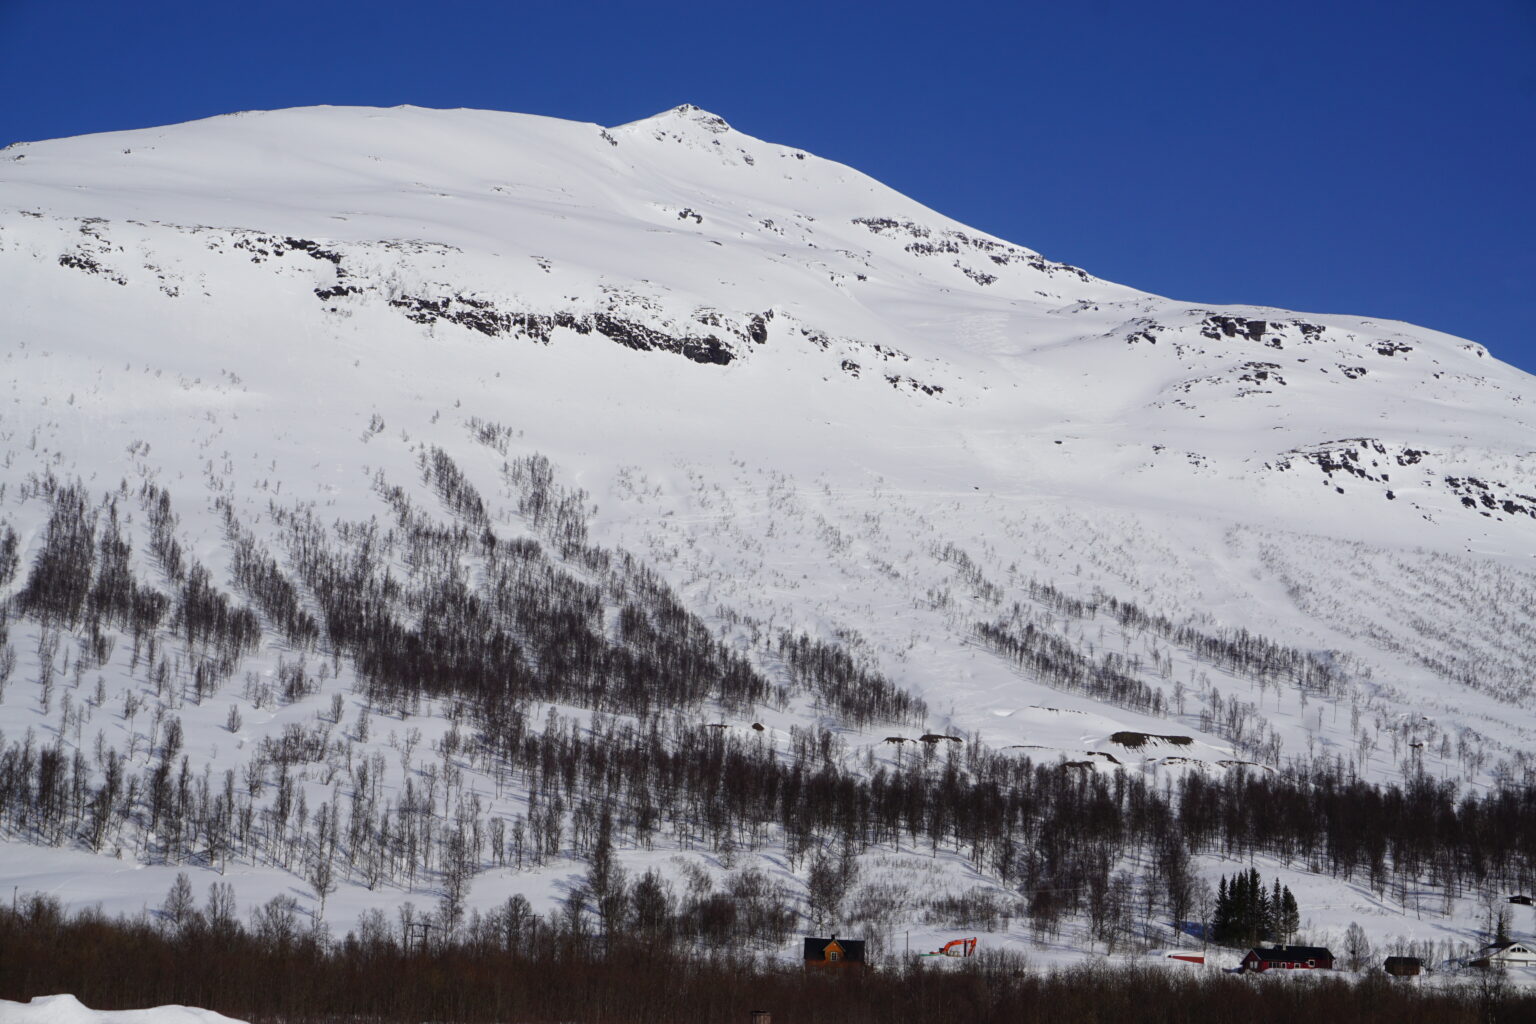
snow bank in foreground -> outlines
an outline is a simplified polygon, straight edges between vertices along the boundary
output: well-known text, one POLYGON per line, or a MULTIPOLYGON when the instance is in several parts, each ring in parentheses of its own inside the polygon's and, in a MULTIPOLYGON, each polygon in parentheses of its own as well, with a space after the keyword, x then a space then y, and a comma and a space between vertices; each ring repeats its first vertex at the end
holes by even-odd
POLYGON ((91 1010, 73 996, 65 994, 37 997, 27 1003, 0 1000, 0 1024, 243 1024, 243 1022, 203 1009, 173 1005, 138 1010, 110 1011, 91 1010))

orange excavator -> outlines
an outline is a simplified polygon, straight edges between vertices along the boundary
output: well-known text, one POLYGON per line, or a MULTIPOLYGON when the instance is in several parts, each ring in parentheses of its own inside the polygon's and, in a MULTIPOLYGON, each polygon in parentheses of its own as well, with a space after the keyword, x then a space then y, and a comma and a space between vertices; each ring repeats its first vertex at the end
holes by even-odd
POLYGON ((969 957, 973 955, 978 940, 974 937, 953 940, 945 944, 938 950, 922 954, 924 956, 969 957))

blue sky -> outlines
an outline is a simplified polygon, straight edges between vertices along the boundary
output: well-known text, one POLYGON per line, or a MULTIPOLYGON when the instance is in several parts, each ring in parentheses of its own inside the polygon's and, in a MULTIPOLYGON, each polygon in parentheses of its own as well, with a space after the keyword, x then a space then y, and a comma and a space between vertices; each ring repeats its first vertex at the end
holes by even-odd
POLYGON ((1252 303, 1403 319, 1482 341, 1499 357, 1536 373, 1536 255, 1536 0, 1254 0, 1074 0, 709 3, 290 2, 0 0, 0 143, 169 123, 238 110, 322 103, 494 108, 617 124, 690 101, 724 116, 743 131, 851 164, 946 214, 1111 279, 1190 301, 1252 303))

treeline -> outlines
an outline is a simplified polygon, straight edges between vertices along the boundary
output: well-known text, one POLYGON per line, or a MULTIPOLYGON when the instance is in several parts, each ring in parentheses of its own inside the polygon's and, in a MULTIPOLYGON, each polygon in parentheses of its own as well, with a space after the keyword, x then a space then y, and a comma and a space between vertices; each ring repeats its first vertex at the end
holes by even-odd
POLYGON ((256 914, 249 929, 226 911, 211 919, 190 915, 180 922, 110 919, 91 911, 69 918, 47 897, 29 897, 15 908, 0 906, 0 998, 19 1000, 68 991, 92 1008, 113 1009, 169 1004, 197 1006, 253 1022, 390 1021, 561 1021, 615 1024, 669 1024, 678 1020, 743 1022, 753 1010, 768 1010, 782 1024, 886 1024, 909 1021, 963 1020, 981 1024, 1079 1024, 1230 1020, 1285 1024, 1298 1020, 1344 1020, 1366 1024, 1482 1024, 1529 1020, 1536 1011, 1536 997, 1487 976, 1453 989, 1420 989, 1377 974, 1360 979, 1252 979, 1188 970, 1086 967, 1048 972, 1030 970, 1016 957, 984 954, 954 970, 916 967, 829 976, 738 954, 690 955, 638 938, 595 939, 556 932, 531 941, 516 923, 491 925, 451 943, 410 944, 385 931, 367 929, 334 942, 286 928, 281 915, 256 914))
MULTIPOLYGON (((137 495, 150 524, 152 549, 170 593, 140 582, 132 568, 132 549, 122 525, 120 506, 130 499, 125 487, 98 505, 91 503, 81 483, 62 483, 50 475, 31 484, 34 495, 48 501, 49 515, 40 546, 19 592, 0 609, 0 619, 15 613, 42 626, 39 653, 44 709, 50 709, 57 637, 66 631, 80 635, 85 653, 76 663, 77 672, 105 665, 114 650, 117 630, 126 631, 132 638, 135 667, 144 648, 161 692, 171 670, 161 642, 169 636, 181 641, 198 700, 214 692, 246 656, 259 648, 263 634, 257 614, 218 589, 204 565, 187 559, 173 536, 175 523, 166 492, 148 484, 137 495)), ((4 556, 9 573, 14 573, 18 559, 13 535, 4 556)), ((6 652, 0 658, 9 664, 13 656, 6 652)))
MULTIPOLYGON (((1190 857, 1197 854, 1264 855, 1406 898, 1434 887, 1444 900, 1506 886, 1518 892, 1536 888, 1536 789, 1511 787, 1478 796, 1421 776, 1403 787, 1363 783, 1339 765, 1297 773, 1231 771, 1212 778, 1192 771, 1172 781, 1048 764, 970 744, 939 754, 932 743, 856 774, 835 736, 826 730, 796 730, 786 751, 749 729, 739 734, 682 717, 531 720, 519 705, 492 701, 463 706, 438 749, 441 759, 415 768, 392 798, 383 787, 384 755, 351 756, 334 723, 322 720, 261 743, 241 777, 191 772, 174 716, 157 723, 151 761, 136 773, 128 757, 108 749, 98 764, 59 741, 42 745, 29 735, 0 749, 0 829, 39 843, 133 849, 136 857, 220 866, 234 860, 276 864, 303 876, 321 899, 339 884, 423 886, 462 902, 477 873, 490 867, 528 868, 565 855, 591 860, 603 844, 647 848, 657 843, 720 852, 784 849, 792 868, 902 844, 960 851, 1015 896, 1001 912, 1026 917, 1038 936, 1056 935, 1065 919, 1083 918, 1094 937, 1111 945, 1131 941, 1137 921, 1210 919, 1190 857), (493 814, 465 781, 467 765, 529 795, 525 810, 493 814), (310 806, 298 778, 309 764, 330 780, 329 798, 310 806)), ((817 916, 839 920, 847 888, 828 883, 817 916)), ((406 735, 401 762, 410 765, 417 736, 406 735)))
POLYGON ((219 499, 219 505, 224 515, 226 535, 231 551, 231 569, 235 586, 255 604, 271 627, 277 631, 292 648, 299 650, 313 649, 320 636, 319 625, 305 606, 304 597, 279 564, 236 519, 232 504, 226 499, 219 499))
MULTIPOLYGON (((1101 593, 1088 600, 1073 598, 1048 585, 1032 580, 1027 591, 1039 605, 1067 618, 1089 621, 1101 614, 1112 615, 1122 629, 1148 633, 1182 649, 1201 662, 1255 681, 1261 687, 1289 684, 1301 691, 1303 704, 1310 694, 1337 698, 1347 691, 1347 678, 1330 660, 1273 642, 1242 629, 1221 629, 1214 635, 1169 620, 1101 593)), ((1143 680, 1141 657, 1112 651, 1084 653, 1064 632, 1039 618, 1037 611, 1016 602, 1006 615, 972 626, 979 642, 1018 665, 1047 686, 1086 694, 1096 699, 1155 717, 1184 712, 1186 688, 1182 682, 1173 683, 1171 699, 1162 686, 1143 680)), ((1278 763, 1284 742, 1254 702, 1227 695, 1212 686, 1202 691, 1201 728, 1230 742, 1239 755, 1269 764, 1278 763)), ((1166 678, 1171 677, 1171 655, 1154 652, 1155 666, 1166 678)))
POLYGON ((857 664, 844 648, 817 640, 802 633, 797 635, 786 632, 781 634, 777 649, 795 681, 815 694, 829 707, 856 726, 862 727, 878 722, 919 725, 927 718, 927 707, 924 702, 893 685, 880 674, 857 664))
MULTIPOLYGON (((760 703, 782 708, 789 696, 687 610, 662 578, 627 554, 580 546, 568 565, 551 557, 537 540, 497 538, 476 493, 444 452, 424 453, 422 473, 454 518, 445 525, 415 506, 402 490, 377 482, 396 519, 394 527, 342 522, 326 527, 302 511, 272 510, 288 557, 273 556, 221 502, 235 586, 255 608, 224 595, 175 538, 177 522, 167 492, 148 485, 137 495, 148 525, 150 553, 174 599, 134 578, 132 550, 117 511, 126 490, 92 506, 80 484, 37 483, 52 513, 16 608, 41 623, 38 657, 43 711, 53 710, 59 639, 71 630, 83 636, 70 687, 62 695, 60 729, 45 740, 30 732, 0 746, 0 829, 32 841, 122 852, 144 859, 221 865, 232 859, 277 864, 310 880, 322 898, 344 862, 344 877, 374 887, 448 875, 458 864, 541 863, 584 835, 578 811, 589 803, 569 792, 514 819, 491 815, 466 791, 453 759, 464 739, 457 726, 442 743, 442 763, 418 774, 411 737, 401 744, 403 784, 394 800, 382 799, 383 754, 354 757, 353 743, 367 743, 367 717, 343 729, 339 693, 330 713, 262 739, 243 768, 216 776, 191 769, 173 710, 184 691, 199 703, 210 697, 265 634, 276 634, 299 658, 279 658, 275 681, 247 678, 245 697, 260 705, 304 699, 320 685, 303 661, 308 652, 354 662, 375 713, 416 711, 423 698, 440 699, 456 722, 521 720, 534 700, 569 703, 652 721, 677 712, 696 723, 706 701, 741 715, 760 703), (114 649, 114 628, 132 631, 131 674, 143 671, 156 695, 145 746, 132 724, 146 702, 136 684, 123 691, 121 713, 131 737, 127 749, 80 743, 82 727, 105 701, 104 683, 80 702, 82 671, 105 666, 114 649), (310 807, 302 781, 316 776, 334 784, 330 799, 310 807)), ((834 712, 857 722, 920 717, 923 706, 832 646, 800 638, 785 649, 794 686, 812 691, 834 712)), ((585 537, 583 496, 560 490, 546 461, 533 457, 505 470, 528 517, 571 544, 585 537)), ((0 612, 0 688, 15 664, 0 612)), ((687 727, 666 727, 666 750, 692 743, 687 727)), ((554 730, 539 757, 557 753, 565 731, 554 730)), ((240 710, 232 707, 227 728, 240 730, 240 710)), ((661 800, 649 821, 677 808, 661 800)))
MULTIPOLYGON (((149 483, 138 494, 160 587, 143 582, 133 572, 133 551, 118 514, 126 489, 93 505, 83 486, 49 477, 31 483, 32 497, 48 501, 50 519, 12 609, 50 629, 84 633, 109 655, 114 630, 128 631, 134 640, 134 664, 146 645, 152 670, 167 677, 165 641, 179 639, 189 659, 198 701, 212 694, 268 636, 295 650, 351 660, 378 706, 403 710, 428 697, 561 702, 640 716, 717 702, 727 713, 747 714, 755 704, 783 708, 790 689, 771 681, 686 607, 662 578, 627 553, 587 546, 586 495, 558 486, 549 460, 537 455, 506 461, 500 470, 519 512, 544 540, 498 537, 478 492, 442 448, 421 452, 422 477, 450 515, 445 521, 416 506, 403 490, 377 478, 375 487, 394 515, 392 528, 372 522, 323 524, 305 509, 271 508, 283 551, 269 552, 237 518, 232 503, 221 499, 233 586, 249 605, 224 592, 204 566, 189 558, 176 536, 177 523, 168 492, 149 483)), ((855 723, 916 720, 923 705, 830 644, 795 639, 793 685, 815 693, 831 712, 855 723)), ((10 576, 18 566, 16 534, 1 537, 0 564, 10 576)), ((505 431, 483 424, 476 434, 493 447, 505 447, 505 431)))
MULTIPOLYGON (((421 455, 422 476, 453 517, 447 524, 417 506, 403 490, 378 478, 375 487, 394 513, 394 527, 383 531, 373 524, 324 525, 304 511, 276 511, 296 574, 317 605, 326 646, 352 659, 376 703, 396 708, 424 696, 498 702, 553 701, 643 717, 656 712, 699 709, 708 700, 737 715, 759 705, 783 708, 791 690, 772 682, 688 609, 661 577, 629 555, 586 545, 585 495, 558 487, 548 462, 537 455, 503 464, 502 474, 521 512, 557 554, 532 538, 500 538, 480 495, 446 452, 434 447, 421 455)), ((921 703, 831 645, 799 637, 782 648, 795 686, 816 694, 836 716, 853 723, 917 720, 926 710, 921 703)), ((271 561, 255 554, 242 560, 271 577, 271 561)), ((287 620, 289 603, 283 598, 272 611, 287 620)), ((503 435, 482 424, 492 447, 503 435)))
MULTIPOLYGON (((475 758, 483 769, 507 771, 533 795, 534 806, 611 814, 615 839, 646 847, 663 834, 685 848, 750 850, 781 841, 793 865, 823 849, 864 852, 904 843, 959 850, 1020 895, 1020 908, 1041 932, 1053 932, 1064 916, 1084 915, 1103 939, 1113 937, 1132 904, 1119 889, 1134 885, 1137 900, 1177 921, 1192 919, 1201 893, 1189 860, 1192 854, 1270 855, 1321 873, 1366 881, 1380 892, 1436 885, 1447 899, 1502 884, 1529 890, 1536 881, 1536 790, 1520 787, 1461 797, 1454 785, 1419 776, 1406 786, 1375 786, 1357 779, 1342 765, 1318 765, 1305 774, 1232 771, 1213 777, 1191 772, 1174 781, 1074 770, 972 745, 940 755, 932 744, 862 775, 846 769, 836 738, 826 731, 796 731, 788 751, 777 751, 754 734, 737 735, 687 722, 600 720, 585 728, 553 720, 538 730, 518 715, 485 708, 477 721, 475 758), (1145 863, 1141 878, 1124 877, 1115 867, 1130 858, 1145 863)), ((591 853, 579 830, 573 841, 578 856, 591 853)), ((529 819, 521 848, 542 828, 529 819)))
POLYGON ((1121 654, 1106 652, 1097 659, 1087 656, 1062 635, 1019 618, 1017 613, 1013 619, 977 623, 974 628, 977 636, 987 647, 1028 670, 1048 686, 1083 693, 1096 699, 1147 714, 1160 716, 1166 713, 1165 699, 1161 689, 1150 685, 1129 674, 1127 661, 1121 654))
POLYGON ((423 469, 456 518, 447 525, 416 506, 402 489, 378 482, 378 490, 394 513, 394 528, 382 531, 374 524, 340 524, 332 530, 304 511, 277 512, 298 578, 316 602, 326 647, 352 660, 376 704, 401 708, 424 696, 498 702, 552 701, 641 716, 657 710, 692 708, 712 699, 730 711, 745 712, 755 704, 782 705, 787 697, 680 604, 663 582, 631 561, 595 551, 581 561, 579 575, 548 555, 536 540, 500 538, 483 516, 483 503, 445 455, 435 450, 423 469))
POLYGON ((263 633, 255 613, 216 588, 202 564, 187 563, 179 545, 168 537, 174 526, 167 493, 148 484, 139 495, 158 542, 152 545, 174 592, 169 596, 138 581, 131 568, 132 549, 120 527, 119 506, 122 495, 109 495, 101 508, 90 502, 81 483, 64 484, 49 476, 38 484, 40 492, 49 501, 50 511, 41 546, 14 605, 21 614, 49 627, 100 635, 110 629, 126 629, 139 641, 151 636, 164 623, 184 641, 190 651, 215 659, 226 676, 241 658, 257 649, 263 633))
POLYGON ((1086 599, 1075 598, 1047 583, 1031 579, 1028 585, 1029 598, 1061 615, 1084 621, 1102 614, 1113 618, 1123 629, 1149 633, 1211 665, 1244 678, 1267 683, 1287 683, 1315 696, 1338 697, 1345 695, 1350 679, 1334 657, 1281 644, 1241 628, 1221 627, 1211 633, 1188 624, 1182 624, 1101 591, 1086 599))
MULTIPOLYGON (((321 901, 341 883, 432 887, 459 905, 478 870, 535 866, 557 856, 592 857, 603 833, 617 846, 671 845, 722 852, 784 848, 792 867, 902 844, 960 850, 1016 896, 999 912, 1024 914, 1041 936, 1080 916, 1109 945, 1127 937, 1135 920, 1191 920, 1202 895, 1189 859, 1193 854, 1265 855, 1406 894, 1436 886, 1446 899, 1496 886, 1536 889, 1536 789, 1513 785, 1466 796, 1419 773, 1400 786, 1370 786, 1337 761, 1278 772, 1181 773, 1173 782, 1079 764, 1052 765, 946 738, 892 747, 896 762, 853 761, 831 730, 797 729, 778 747, 764 733, 707 722, 719 710, 745 718, 755 706, 784 707, 793 691, 810 692, 845 722, 920 721, 926 709, 833 644, 785 634, 776 649, 790 684, 775 684, 689 610, 659 576, 628 554, 584 545, 584 496, 562 490, 536 458, 502 470, 525 515, 542 523, 540 539, 501 537, 467 477, 438 449, 421 458, 424 481, 451 515, 446 523, 379 478, 393 521, 322 524, 310 511, 272 508, 281 555, 264 550, 224 506, 235 584, 250 606, 225 595, 178 543, 168 494, 149 486, 138 495, 167 595, 134 579, 132 552, 116 508, 125 491, 91 506, 81 486, 42 481, 51 517, 14 608, 38 621, 42 709, 51 711, 55 654, 63 630, 81 635, 72 688, 60 700, 60 729, 43 741, 32 733, 0 740, 0 830, 31 841, 218 867, 235 860, 279 865, 304 877, 321 901), (385 752, 357 750, 368 741, 368 715, 344 725, 338 693, 330 711, 261 740, 242 769, 218 776, 192 770, 173 708, 180 675, 197 701, 209 698, 265 633, 278 635, 300 658, 278 664, 281 699, 302 700, 320 685, 302 658, 354 663, 374 714, 409 713, 433 698, 451 725, 424 765, 414 757, 421 733, 409 729, 398 745, 400 785, 385 787, 385 752), (137 685, 122 694, 129 750, 82 744, 81 723, 102 706, 104 688, 80 701, 82 671, 107 664, 116 628, 133 634, 129 673, 141 666, 161 699, 151 712, 146 750, 132 725, 144 702, 137 685), (465 778, 468 767, 529 798, 518 813, 492 812, 465 778), (532 711, 536 701, 574 704, 596 712, 581 723, 532 711), (328 792, 312 807, 305 783, 321 781, 328 792), (166 653, 173 637, 190 661, 166 653)), ((1063 679, 1135 702, 1144 686, 1111 657, 1093 661, 1032 623, 1002 621, 989 641, 1063 679)), ((830 882, 816 899, 827 920, 837 919, 842 889, 830 882)), ((14 661, 0 614, 0 687, 14 661)), ((1090 608, 1058 594, 1041 598, 1074 614, 1090 608)), ((273 700, 272 684, 256 682, 255 702, 273 700)))
POLYGON ((1333 658, 1277 643, 1240 627, 1218 629, 1214 635, 1186 624, 1176 624, 1164 616, 1147 611, 1131 602, 1102 593, 1096 596, 1094 606, 1115 618, 1122 627, 1151 632, 1214 666, 1246 678, 1288 683, 1317 696, 1343 696, 1349 679, 1333 658))

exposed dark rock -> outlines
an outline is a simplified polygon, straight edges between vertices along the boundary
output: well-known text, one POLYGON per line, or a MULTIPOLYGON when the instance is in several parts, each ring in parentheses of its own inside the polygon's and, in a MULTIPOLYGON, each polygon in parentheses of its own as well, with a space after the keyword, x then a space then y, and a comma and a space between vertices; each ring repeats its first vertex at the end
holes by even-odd
POLYGON ((1122 731, 1112 734, 1109 738, 1111 742, 1124 746, 1130 749, 1138 749, 1150 742, 1157 741, 1179 746, 1187 746, 1193 743, 1192 737, 1185 735, 1165 735, 1153 734, 1131 731, 1122 731))
POLYGON ((443 320, 469 328, 490 337, 504 335, 511 330, 512 320, 509 315, 495 311, 488 303, 459 296, 432 299, 407 296, 389 300, 389 305, 403 310, 406 318, 420 324, 430 324, 437 320, 443 320))
POLYGON ((955 265, 969 278, 978 284, 984 286, 994 284, 998 279, 996 275, 988 274, 962 265, 957 262, 955 265))
POLYGON ((898 390, 905 386, 931 396, 941 394, 944 390, 943 386, 926 384, 910 377, 904 378, 898 375, 886 375, 885 380, 898 390))
POLYGON ((128 284, 126 276, 118 274, 103 266, 88 254, 81 252, 63 253, 58 259, 59 265, 95 275, 102 276, 120 285, 128 284))
POLYGON ((1526 515, 1536 519, 1536 496, 1521 494, 1509 496, 1498 493, 1507 486, 1501 483, 1490 484, 1477 478, 1445 476, 1443 481, 1459 496, 1463 507, 1485 512, 1503 512, 1510 515, 1526 515))
POLYGON ((313 291, 320 300, 328 300, 348 295, 361 293, 362 289, 355 286, 345 285, 339 285, 329 288, 318 288, 313 291))
MULTIPOLYGON (((1292 456, 1317 466, 1331 484, 1335 474, 1343 474, 1372 483, 1387 484, 1391 473, 1382 468, 1382 463, 1405 467, 1422 463, 1430 453, 1406 446, 1390 454, 1382 441, 1371 438, 1356 438, 1337 441, 1311 450, 1294 452, 1278 461, 1273 467, 1282 471, 1292 468, 1292 456)), ((1441 480, 1464 507, 1492 517, 1494 513, 1528 516, 1536 520, 1536 495, 1512 493, 1505 483, 1468 476, 1445 475, 1441 480)), ((1395 489, 1383 489, 1387 500, 1396 500, 1395 489)), ((1344 493, 1342 488, 1335 486, 1337 493, 1344 493)))
MULTIPOLYGON (((1201 322, 1201 335, 1211 339, 1244 337, 1254 341, 1261 341, 1272 326, 1267 321, 1250 319, 1222 314, 1211 314, 1201 322)), ((1276 336, 1264 343, 1275 349, 1283 347, 1280 338, 1276 336)))
POLYGON ((332 250, 324 249, 317 243, 311 240, 286 237, 282 239, 290 251, 302 251, 315 259, 328 261, 339 266, 342 259, 341 254, 332 250))
POLYGON ((303 252, 314 259, 328 261, 339 268, 342 261, 342 254, 334 250, 325 248, 313 240, 250 234, 236 239, 232 246, 250 253, 252 262, 261 263, 270 258, 281 258, 288 252, 303 252))
MULTIPOLYGON (((852 222, 861 225, 878 235, 906 236, 916 240, 904 246, 907 252, 920 256, 943 254, 956 255, 967 251, 985 254, 994 264, 1005 267, 1019 262, 1051 277, 1060 272, 1091 282, 1091 276, 1077 267, 1049 260, 1035 253, 988 239, 970 236, 964 232, 953 230, 938 232, 910 221, 899 221, 889 218, 855 218, 852 222)), ((995 276, 962 267, 962 271, 978 283, 989 284, 996 280, 995 276)))
POLYGON ((720 339, 714 336, 675 338, 632 321, 625 320, 606 313, 599 313, 592 316, 592 327, 598 333, 626 347, 642 351, 659 350, 679 353, 696 362, 718 365, 725 365, 732 361, 733 355, 720 339))
POLYGON ((1238 379, 1243 382, 1285 385, 1286 381, 1279 373, 1279 364, 1267 362, 1248 362, 1239 368, 1242 372, 1238 379))

